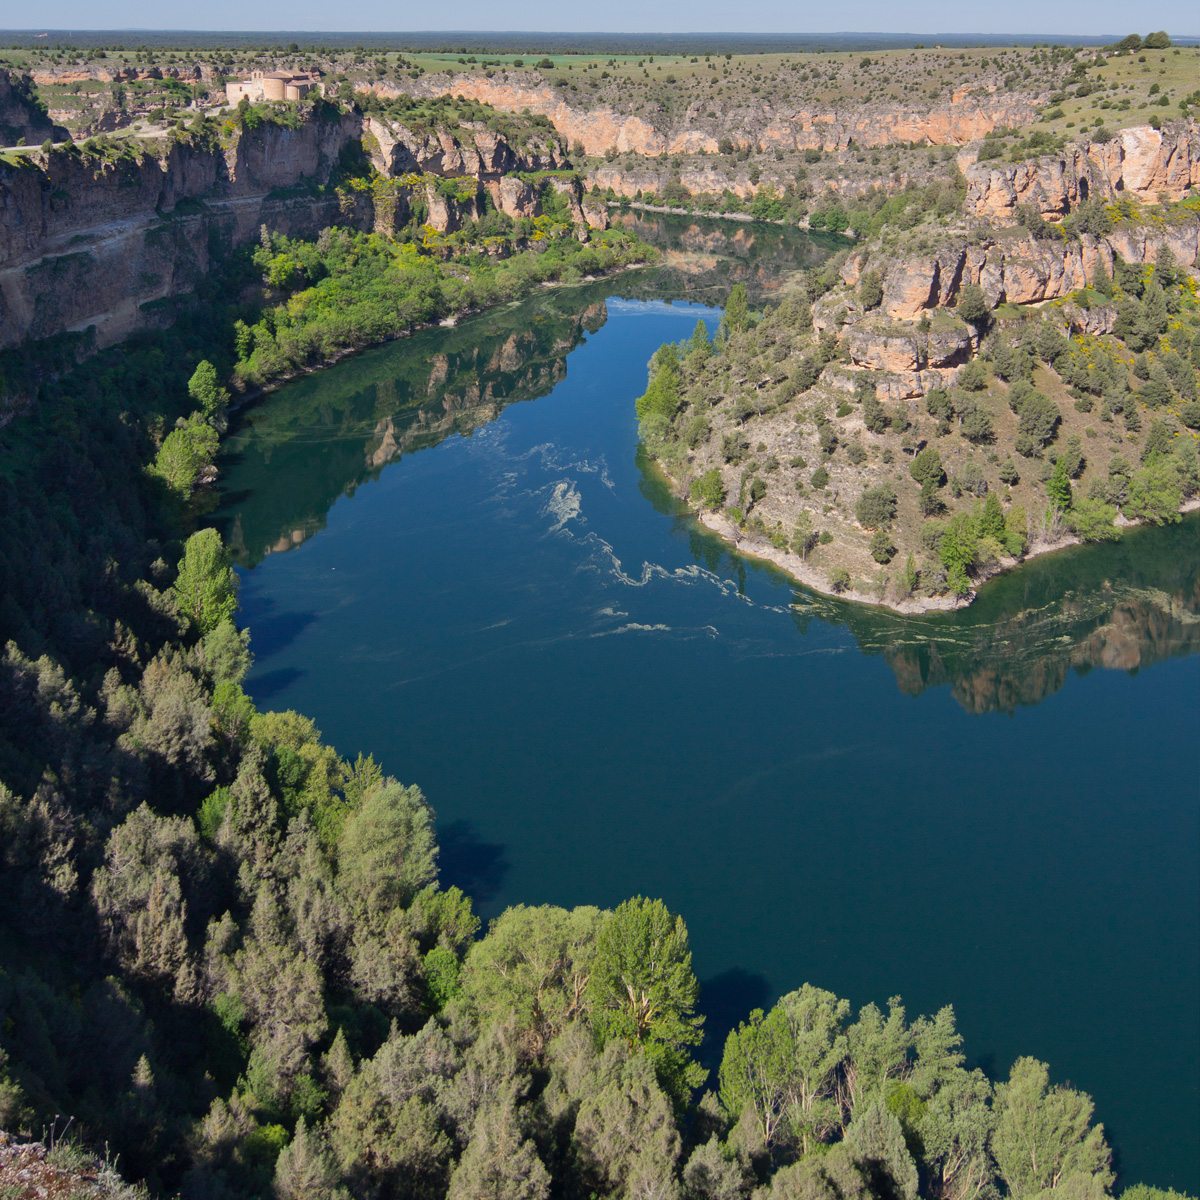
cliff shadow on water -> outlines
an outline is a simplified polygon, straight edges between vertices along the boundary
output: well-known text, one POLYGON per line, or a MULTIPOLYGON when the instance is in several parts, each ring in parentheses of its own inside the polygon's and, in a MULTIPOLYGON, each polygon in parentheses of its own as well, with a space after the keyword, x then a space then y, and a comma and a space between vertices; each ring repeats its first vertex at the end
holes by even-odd
POLYGON ((696 520, 643 450, 639 451, 643 493, 658 510, 675 518, 677 535, 687 539, 696 563, 715 573, 731 574, 743 589, 750 573, 761 572, 792 590, 791 611, 801 635, 813 621, 847 627, 864 655, 881 655, 893 670, 902 693, 916 697, 932 687, 949 686, 958 704, 971 713, 1006 712, 1041 703, 1064 686, 1070 670, 1081 676, 1096 667, 1133 672, 1171 658, 1200 653, 1200 513, 1192 512, 1175 525, 1131 529, 1118 541, 1072 547, 1031 560, 985 584, 969 608, 910 617, 887 609, 841 600, 803 588, 771 564, 740 555, 696 520))

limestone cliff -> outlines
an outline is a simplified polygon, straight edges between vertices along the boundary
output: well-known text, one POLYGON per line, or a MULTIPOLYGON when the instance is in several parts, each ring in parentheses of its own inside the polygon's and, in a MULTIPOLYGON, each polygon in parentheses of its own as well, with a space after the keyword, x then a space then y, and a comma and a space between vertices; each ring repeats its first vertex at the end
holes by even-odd
POLYGON ((964 209, 970 214, 1003 220, 1011 218, 1019 205, 1032 204, 1048 219, 1060 218, 1082 201, 1092 198, 1111 200, 1127 194, 1152 203, 1164 192, 1171 201, 1179 200, 1190 187, 1200 185, 1200 134, 1194 121, 1180 121, 1162 132, 1146 125, 1124 129, 1107 142, 1068 146, 1063 153, 1010 164, 976 161, 975 152, 966 152, 958 159, 969 186, 964 209))
POLYGON ((727 138, 742 148, 842 150, 851 144, 870 147, 924 140, 936 145, 962 145, 1000 126, 1020 126, 1034 120, 1036 97, 991 91, 981 96, 961 91, 934 104, 862 104, 823 109, 778 109, 768 98, 727 111, 713 98, 670 112, 663 108, 647 117, 623 112, 608 103, 584 109, 570 104, 562 92, 532 72, 497 72, 492 79, 476 74, 432 75, 412 85, 414 95, 461 95, 513 113, 525 110, 547 117, 561 136, 574 146, 577 141, 588 155, 602 155, 610 148, 654 158, 665 153, 716 153, 721 139, 727 138))

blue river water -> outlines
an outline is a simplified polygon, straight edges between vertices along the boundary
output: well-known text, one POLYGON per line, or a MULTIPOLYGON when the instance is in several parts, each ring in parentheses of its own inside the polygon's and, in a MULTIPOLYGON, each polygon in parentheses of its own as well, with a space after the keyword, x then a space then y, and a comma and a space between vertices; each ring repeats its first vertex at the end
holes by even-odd
POLYGON ((639 451, 632 404, 655 348, 719 317, 716 308, 657 299, 623 281, 561 291, 374 351, 285 389, 242 419, 224 465, 224 503, 216 517, 242 564, 242 605, 257 660, 247 685, 258 706, 306 712, 343 756, 372 753, 388 773, 421 786, 438 813, 444 881, 468 889, 486 919, 511 902, 612 905, 635 893, 662 897, 688 924, 710 1032, 704 1059, 715 1067, 725 1029, 806 980, 861 1004, 902 995, 911 1015, 954 1004, 969 1060, 1001 1078, 1022 1053, 1049 1061, 1053 1079, 1090 1091, 1116 1149, 1121 1179, 1198 1191, 1200 1180, 1200 545, 1198 520, 1037 562, 991 585, 966 613, 908 620, 810 595, 773 570, 733 555, 686 517, 639 451))

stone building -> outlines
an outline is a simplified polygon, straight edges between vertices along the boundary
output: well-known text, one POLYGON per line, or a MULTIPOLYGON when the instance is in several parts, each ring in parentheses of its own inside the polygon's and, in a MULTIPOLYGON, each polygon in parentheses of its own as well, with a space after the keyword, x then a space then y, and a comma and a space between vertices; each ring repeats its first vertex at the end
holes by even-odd
POLYGON ((227 102, 236 106, 244 96, 252 103, 268 100, 300 100, 314 90, 320 88, 320 76, 313 72, 299 73, 283 71, 262 72, 256 69, 248 80, 226 82, 227 102))

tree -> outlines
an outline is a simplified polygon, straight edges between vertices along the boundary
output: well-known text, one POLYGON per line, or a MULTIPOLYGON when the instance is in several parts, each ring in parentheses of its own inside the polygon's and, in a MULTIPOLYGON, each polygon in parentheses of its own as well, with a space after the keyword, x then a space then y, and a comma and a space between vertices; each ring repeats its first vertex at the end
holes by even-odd
POLYGON ((700 1043, 703 1018, 694 1014, 700 987, 692 970, 687 930, 682 918, 671 914, 662 901, 636 897, 621 904, 601 927, 586 995, 593 1026, 605 1040, 619 1039, 631 1046, 644 1046, 664 1089, 679 1103, 702 1081, 705 1071, 691 1061, 686 1048, 700 1043))
POLYGON ((835 567, 829 573, 829 581, 830 587, 834 594, 840 594, 848 590, 851 584, 851 579, 847 570, 840 567, 835 567))
POLYGON ((231 620, 237 608, 237 582, 218 531, 210 528, 197 531, 188 538, 173 589, 178 610, 194 624, 202 635, 208 634, 226 620, 231 620))
POLYGON ((1052 474, 1046 485, 1048 496, 1054 505, 1065 511, 1071 507, 1072 499, 1072 490, 1065 457, 1060 455, 1056 463, 1052 474))
POLYGON ((337 844, 338 886, 355 921, 379 931, 397 909, 409 906, 419 891, 436 879, 436 848, 432 812, 419 788, 390 780, 369 795, 347 819, 337 844))
POLYGON ((636 412, 640 422, 652 417, 659 417, 668 422, 678 411, 680 403, 680 375, 678 358, 675 345, 668 343, 656 352, 651 363, 651 378, 646 391, 636 402, 636 412))
POLYGON ((873 433, 880 434, 886 432, 889 422, 886 410, 873 393, 867 393, 863 399, 863 418, 866 428, 873 433))
POLYGON ((150 472, 161 479, 180 500, 186 501, 192 494, 203 470, 212 463, 219 443, 217 431, 198 414, 193 414, 189 420, 181 423, 165 437, 150 472))
POLYGON ((980 285, 972 283, 963 287, 960 292, 956 308, 958 315, 964 320, 971 324, 978 326, 984 325, 990 321, 991 307, 980 285))
POLYGON ((1072 531, 1084 541, 1116 540, 1122 531, 1113 524, 1118 511, 1114 506, 1098 498, 1081 495, 1075 498, 1068 520, 1068 524, 1072 531))
POLYGON ((895 517, 897 499, 894 487, 888 481, 875 487, 868 489, 861 494, 855 506, 856 520, 866 528, 882 528, 895 517))
POLYGON ((722 328, 729 334, 741 332, 748 328, 751 322, 746 293, 745 284, 739 283, 734 285, 725 306, 721 321, 722 328))
POLYGON ((690 498, 703 509, 715 511, 723 505, 726 497, 726 491, 719 468, 714 467, 692 481, 690 488, 690 498))
POLYGON ((230 398, 228 391, 220 386, 216 370, 208 360, 201 360, 187 385, 188 394, 203 414, 206 420, 211 420, 224 409, 230 398))
POLYGON ((1131 518, 1160 524, 1180 521, 1179 509, 1183 499, 1183 489, 1180 469, 1174 456, 1158 456, 1131 477, 1123 510, 1131 518))
POLYGON ((883 288, 880 273, 876 270, 870 270, 864 273, 859 285, 859 297, 864 309, 868 310, 876 308, 881 304, 883 297, 883 288))
POLYGON ((1112 1183, 1111 1156, 1101 1126, 1090 1125, 1094 1105, 1089 1095, 1059 1085, 1048 1087, 1048 1067, 1043 1063, 1027 1057, 1016 1060, 1007 1082, 997 1085, 995 1093, 996 1125, 992 1144, 1001 1175, 1015 1200, 1019 1200, 1062 1185, 1072 1174, 1094 1177, 1105 1189, 1112 1183))
POLYGON ((879 529, 873 534, 869 547, 870 552, 874 560, 881 564, 888 564, 896 553, 896 546, 887 531, 883 529, 879 529))
POLYGON ((792 536, 792 551, 806 560, 808 554, 817 540, 817 533, 812 516, 807 510, 802 510, 797 519, 792 536))
POLYGON ((533 1142, 523 1130, 520 1115, 512 1096, 484 1105, 475 1119, 467 1147, 451 1177, 446 1200, 544 1200, 549 1195, 551 1180, 533 1142))
POLYGON ((1169 34, 1164 31, 1155 31, 1146 35, 1145 39, 1143 40, 1141 48, 1153 50, 1169 48, 1172 44, 1169 34))
POLYGON ((908 1149, 900 1122, 879 1101, 869 1106, 861 1117, 855 1119, 847 1130, 846 1137, 867 1165, 869 1174, 873 1176, 876 1187, 872 1189, 875 1194, 892 1196, 899 1200, 918 1200, 918 1174, 916 1165, 908 1149))
POLYGON ((297 1123, 292 1141, 281 1151, 275 1166, 274 1189, 279 1200, 334 1200, 349 1195, 339 1184, 339 1173, 331 1155, 318 1134, 310 1130, 302 1116, 297 1123))
POLYGON ((570 910, 547 906, 533 908, 519 905, 508 909, 493 922, 487 936, 470 948, 463 970, 463 989, 486 1019, 515 1018, 518 1031, 534 1053, 539 1055, 547 1043, 581 1015, 596 949, 597 934, 606 917, 600 910, 586 906, 570 910))
POLYGON ((912 478, 922 485, 931 484, 935 487, 939 487, 945 482, 945 474, 939 452, 935 447, 927 446, 916 454, 910 465, 909 471, 912 478))
POLYGON ((972 359, 959 371, 958 383, 963 389, 973 392, 985 390, 987 386, 987 373, 983 363, 976 359, 972 359))

